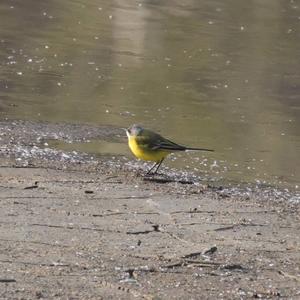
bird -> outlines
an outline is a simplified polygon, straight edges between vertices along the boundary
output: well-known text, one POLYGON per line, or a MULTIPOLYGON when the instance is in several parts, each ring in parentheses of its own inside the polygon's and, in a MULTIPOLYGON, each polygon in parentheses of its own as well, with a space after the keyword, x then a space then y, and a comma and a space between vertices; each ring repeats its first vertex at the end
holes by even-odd
POLYGON ((126 134, 128 138, 128 144, 131 151, 137 158, 147 161, 152 161, 156 163, 149 169, 149 171, 145 174, 148 175, 154 170, 152 174, 156 174, 162 163, 167 156, 171 153, 178 151, 194 150, 203 151, 208 151, 212 152, 212 149, 201 148, 187 147, 173 142, 163 137, 159 134, 153 131, 146 129, 139 125, 135 124, 126 129, 126 134))

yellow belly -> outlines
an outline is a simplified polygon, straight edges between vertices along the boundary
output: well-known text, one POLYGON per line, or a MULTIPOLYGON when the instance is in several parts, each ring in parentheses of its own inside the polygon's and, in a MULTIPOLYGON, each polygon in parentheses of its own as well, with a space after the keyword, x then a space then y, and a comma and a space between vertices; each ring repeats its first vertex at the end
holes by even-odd
POLYGON ((150 161, 158 162, 165 158, 167 155, 171 153, 170 151, 160 150, 147 150, 143 148, 140 147, 133 138, 130 137, 128 141, 129 147, 134 155, 138 158, 143 160, 150 161))

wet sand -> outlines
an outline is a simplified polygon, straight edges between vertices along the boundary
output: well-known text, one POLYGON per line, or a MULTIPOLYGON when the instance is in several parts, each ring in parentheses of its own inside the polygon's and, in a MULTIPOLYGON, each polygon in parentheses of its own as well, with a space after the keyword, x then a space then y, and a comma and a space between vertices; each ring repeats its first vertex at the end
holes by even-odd
POLYGON ((93 158, 86 154, 73 154, 41 149, 42 138, 55 138, 80 140, 85 132, 90 132, 89 138, 108 138, 120 134, 118 129, 106 127, 94 129, 78 127, 6 121, 0 123, 0 180, 1 219, 0 224, 0 299, 7 299, 144 299, 279 299, 300 299, 300 222, 299 205, 292 194, 269 190, 233 192, 225 186, 213 187, 196 180, 192 182, 172 177, 162 177, 146 180, 141 176, 142 170, 132 170, 120 160, 113 160, 107 157, 93 158))

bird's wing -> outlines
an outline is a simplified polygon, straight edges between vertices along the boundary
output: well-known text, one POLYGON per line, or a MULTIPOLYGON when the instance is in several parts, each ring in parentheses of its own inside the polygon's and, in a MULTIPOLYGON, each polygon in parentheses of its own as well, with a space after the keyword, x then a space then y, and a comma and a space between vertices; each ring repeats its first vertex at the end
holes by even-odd
POLYGON ((186 149, 185 147, 175 143, 167 139, 163 138, 158 144, 156 147, 159 149, 174 151, 184 151, 186 149))
POLYGON ((146 131, 148 132, 144 132, 144 135, 138 137, 137 142, 139 146, 144 148, 145 149, 157 150, 182 151, 186 150, 186 147, 177 144, 165 138, 164 138, 158 134, 149 130, 146 131))

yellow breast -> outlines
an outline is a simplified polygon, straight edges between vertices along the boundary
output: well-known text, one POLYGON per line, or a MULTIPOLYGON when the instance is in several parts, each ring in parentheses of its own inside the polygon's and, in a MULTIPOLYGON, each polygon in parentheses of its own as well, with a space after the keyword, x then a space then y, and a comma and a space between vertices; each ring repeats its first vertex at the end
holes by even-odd
POLYGON ((129 137, 128 139, 128 143, 129 147, 134 155, 138 158, 143 160, 150 161, 158 162, 160 161, 167 156, 167 155, 171 153, 169 151, 161 150, 157 150, 147 149, 144 147, 140 147, 136 142, 135 138, 133 137, 129 137))

